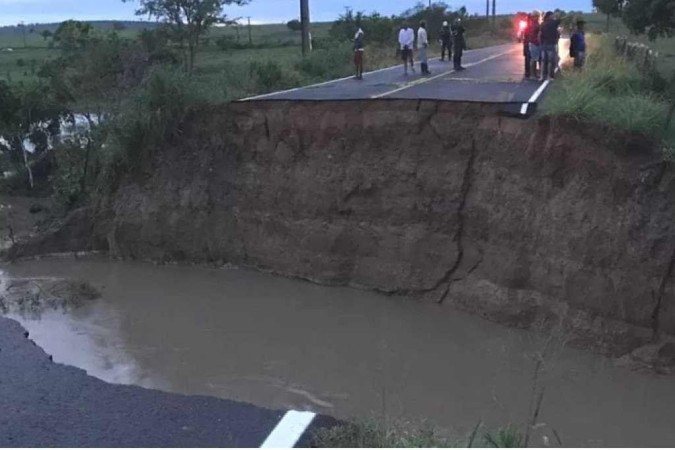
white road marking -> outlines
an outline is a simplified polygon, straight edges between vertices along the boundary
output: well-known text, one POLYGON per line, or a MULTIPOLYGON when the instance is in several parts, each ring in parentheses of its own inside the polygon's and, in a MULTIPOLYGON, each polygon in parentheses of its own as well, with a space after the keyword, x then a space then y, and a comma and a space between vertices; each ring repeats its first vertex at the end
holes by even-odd
POLYGON ((260 448, 293 448, 314 419, 317 414, 310 412, 288 411, 267 438, 260 448))
MULTIPOLYGON (((268 93, 240 99, 241 102, 261 99, 273 96, 294 92, 300 90, 309 89, 328 85, 352 79, 355 77, 351 74, 350 76, 305 86, 302 86, 285 90, 268 93)), ((400 69, 401 64, 398 65, 379 69, 368 72, 364 72, 364 76, 391 70, 396 70, 400 69)), ((468 50, 464 53, 476 52, 474 51, 485 50, 484 49, 476 49, 468 50)), ((440 57, 431 58, 429 61, 440 60, 440 57)))
POLYGON ((545 80, 542 84, 534 93, 527 103, 523 103, 520 111, 521 115, 526 115, 528 110, 529 104, 535 103, 542 94, 546 89, 550 83, 550 80, 545 80))
MULTIPOLYGON (((404 86, 384 93, 371 96, 371 98, 375 99, 385 97, 392 94, 417 86, 424 84, 442 77, 457 72, 453 69, 439 74, 432 77, 424 78, 415 81, 404 86)), ((464 67, 469 68, 486 62, 514 52, 517 50, 512 48, 510 50, 496 54, 475 62, 465 64, 464 67)))
MULTIPOLYGON (((527 103, 523 103, 520 111, 521 115, 526 115, 529 105, 536 102, 542 94, 547 88, 551 80, 547 79, 532 96, 527 103)), ((563 47, 559 48, 559 53, 558 64, 555 70, 556 74, 562 72, 562 66, 563 62, 569 59, 568 53, 569 51, 569 39, 562 39, 563 47)))

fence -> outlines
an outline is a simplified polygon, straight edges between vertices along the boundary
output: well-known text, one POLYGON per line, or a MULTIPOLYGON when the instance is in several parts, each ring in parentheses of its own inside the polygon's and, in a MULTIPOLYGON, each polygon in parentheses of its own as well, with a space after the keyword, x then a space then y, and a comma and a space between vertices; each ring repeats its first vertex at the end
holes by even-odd
POLYGON ((650 74, 657 71, 657 67, 659 55, 658 52, 654 51, 648 46, 644 44, 635 42, 630 42, 627 37, 619 36, 615 40, 615 47, 618 53, 636 64, 639 69, 645 73, 650 74))

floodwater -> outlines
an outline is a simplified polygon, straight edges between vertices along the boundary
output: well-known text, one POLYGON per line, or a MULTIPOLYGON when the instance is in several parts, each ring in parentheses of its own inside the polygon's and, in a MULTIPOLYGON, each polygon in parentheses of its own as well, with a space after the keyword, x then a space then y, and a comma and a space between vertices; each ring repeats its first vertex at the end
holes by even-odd
MULTIPOLYGON (((418 420, 425 419, 458 436, 467 435, 480 419, 489 427, 525 422, 529 416, 536 354, 546 347, 542 336, 510 329, 437 305, 345 288, 324 287, 246 270, 154 265, 93 259, 45 259, 2 267, 1 277, 65 277, 88 281, 103 293, 102 298, 72 312, 46 311, 40 316, 12 316, 30 331, 31 337, 57 361, 82 368, 92 375, 110 382, 137 385, 186 394, 201 394, 249 402, 261 406, 285 409, 308 409, 342 418, 363 417, 418 420)), ((555 340, 537 378, 545 393, 533 445, 555 444, 554 429, 566 446, 675 446, 675 378, 636 373, 617 367, 609 360, 586 352, 565 348, 555 340)))

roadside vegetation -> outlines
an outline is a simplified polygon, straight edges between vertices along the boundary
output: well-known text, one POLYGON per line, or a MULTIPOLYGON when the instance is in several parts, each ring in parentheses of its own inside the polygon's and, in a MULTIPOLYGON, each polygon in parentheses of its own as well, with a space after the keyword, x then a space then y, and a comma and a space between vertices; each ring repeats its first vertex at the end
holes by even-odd
POLYGON ((544 104, 545 114, 567 117, 593 125, 609 126, 615 130, 640 134, 657 144, 661 143, 665 158, 675 161, 675 48, 675 25, 673 12, 661 11, 647 0, 632 2, 628 5, 618 0, 594 0, 594 4, 603 14, 585 16, 588 45, 588 58, 586 67, 581 71, 566 70, 561 80, 555 82, 544 104), (621 45, 617 45, 617 38, 631 47, 628 51, 621 45))
POLYGON ((358 420, 332 428, 320 430, 313 438, 312 445, 319 448, 521 448, 525 446, 525 437, 513 426, 504 427, 494 431, 486 431, 479 422, 469 435, 463 438, 450 438, 431 425, 408 422, 395 423, 386 426, 374 420, 358 420))
POLYGON ((614 42, 608 37, 594 37, 589 41, 589 55, 587 67, 581 72, 570 72, 550 93, 546 105, 546 113, 553 115, 571 117, 583 121, 609 125, 623 131, 630 131, 656 137, 666 138, 666 122, 668 117, 669 105, 666 93, 661 90, 660 81, 641 72, 636 65, 619 56, 614 49, 614 42))

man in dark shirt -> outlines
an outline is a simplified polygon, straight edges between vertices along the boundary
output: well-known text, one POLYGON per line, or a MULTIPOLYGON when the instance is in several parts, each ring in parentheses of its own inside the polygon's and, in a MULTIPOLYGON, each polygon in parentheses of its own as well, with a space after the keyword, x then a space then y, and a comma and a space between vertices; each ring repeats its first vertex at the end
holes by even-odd
POLYGON ((525 46, 524 50, 526 58, 525 76, 529 78, 531 76, 538 77, 539 64, 541 61, 541 44, 539 38, 541 23, 540 25, 541 16, 539 11, 533 11, 528 18, 528 27, 525 33, 525 37, 524 42, 525 46))
POLYGON ((448 57, 448 61, 452 60, 452 50, 451 46, 452 42, 452 37, 450 27, 447 21, 444 21, 440 32, 440 41, 442 48, 441 61, 444 61, 446 52, 447 50, 448 57))
POLYGON ((461 64, 463 53, 466 48, 466 41, 464 36, 465 30, 461 23, 461 19, 457 18, 453 24, 451 28, 454 56, 453 60, 454 70, 459 71, 466 70, 461 64))
POLYGON ((560 36, 558 29, 560 25, 560 20, 553 14, 555 13, 549 11, 545 14, 543 23, 539 34, 541 46, 543 62, 542 79, 544 80, 549 77, 554 79, 557 67, 558 57, 557 53, 558 49, 558 43, 560 36))
POLYGON ((570 55, 574 60, 574 66, 577 70, 584 67, 586 55, 586 44, 584 28, 585 22, 582 20, 578 20, 575 31, 572 35, 570 41, 570 55))

